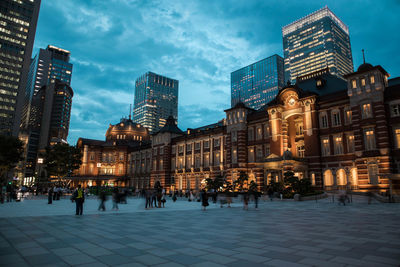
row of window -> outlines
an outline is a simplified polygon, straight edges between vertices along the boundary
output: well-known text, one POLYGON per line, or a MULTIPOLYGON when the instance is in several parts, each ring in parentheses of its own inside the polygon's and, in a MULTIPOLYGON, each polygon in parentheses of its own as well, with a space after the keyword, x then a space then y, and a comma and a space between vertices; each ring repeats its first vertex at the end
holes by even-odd
MULTIPOLYGON (((214 147, 218 147, 222 144, 221 143, 219 138, 215 138, 217 139, 207 140, 203 141, 203 148, 206 149, 210 148, 210 141, 212 141, 214 147)), ((194 145, 194 150, 198 151, 199 150, 201 149, 201 142, 196 142, 193 144, 187 144, 186 145, 186 152, 191 152, 193 148, 193 145, 194 145)), ((178 153, 183 153, 184 151, 185 145, 178 145, 178 153)), ((173 146, 172 149, 172 154, 175 154, 176 152, 176 146, 173 146)), ((161 152, 160 154, 162 154, 161 152)))

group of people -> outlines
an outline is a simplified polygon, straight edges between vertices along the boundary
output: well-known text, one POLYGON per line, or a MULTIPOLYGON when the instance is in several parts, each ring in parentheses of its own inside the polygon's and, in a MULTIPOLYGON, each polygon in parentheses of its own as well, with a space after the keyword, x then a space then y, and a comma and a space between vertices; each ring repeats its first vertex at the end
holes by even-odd
POLYGON ((160 187, 157 188, 144 190, 145 204, 145 209, 156 208, 165 208, 166 198, 166 193, 164 188, 160 187))

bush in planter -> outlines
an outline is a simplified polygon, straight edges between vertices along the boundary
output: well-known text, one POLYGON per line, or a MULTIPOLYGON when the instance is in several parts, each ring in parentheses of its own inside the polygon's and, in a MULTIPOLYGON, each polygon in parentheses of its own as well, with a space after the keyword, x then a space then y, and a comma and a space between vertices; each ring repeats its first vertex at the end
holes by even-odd
POLYGON ((294 194, 301 194, 299 195, 304 196, 307 194, 314 192, 314 190, 312 187, 310 179, 306 178, 300 180, 296 177, 295 177, 293 172, 289 171, 287 171, 284 175, 285 190, 294 194))

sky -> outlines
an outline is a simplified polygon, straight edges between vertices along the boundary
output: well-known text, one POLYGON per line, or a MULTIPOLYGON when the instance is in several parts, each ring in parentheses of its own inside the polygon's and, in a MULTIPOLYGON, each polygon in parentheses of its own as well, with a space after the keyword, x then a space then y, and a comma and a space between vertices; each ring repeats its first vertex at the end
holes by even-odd
POLYGON ((400 0, 371 1, 347 0, 320 1, 258 0, 153 1, 145 0, 42 0, 33 53, 50 44, 70 51, 73 69, 71 86, 74 92, 68 142, 74 146, 79 137, 103 140, 110 123, 115 124, 129 115, 129 109, 134 100, 135 79, 148 71, 179 80, 178 115, 178 126, 183 130, 194 128, 217 122, 225 117, 224 109, 230 108, 230 72, 275 54, 283 56, 282 39, 282 27, 327 5, 349 28, 355 69, 362 63, 361 49, 365 50, 366 61, 374 65, 381 65, 393 77, 400 77, 400 59, 399 54, 400 32, 399 28, 400 0))

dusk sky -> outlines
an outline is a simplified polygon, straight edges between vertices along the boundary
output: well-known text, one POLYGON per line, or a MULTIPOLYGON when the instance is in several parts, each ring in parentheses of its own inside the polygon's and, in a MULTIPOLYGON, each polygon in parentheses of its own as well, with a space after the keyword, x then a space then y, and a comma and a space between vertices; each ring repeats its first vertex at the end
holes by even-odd
POLYGON ((74 145, 79 137, 104 140, 106 131, 110 123, 114 124, 129 113, 129 105, 133 104, 135 79, 146 72, 150 71, 179 80, 178 117, 178 126, 183 130, 213 123, 224 118, 224 109, 230 107, 230 72, 275 54, 283 56, 281 27, 286 25, 327 5, 349 28, 355 69, 362 63, 361 49, 365 49, 366 61, 374 65, 379 64, 388 71, 392 78, 400 76, 400 59, 399 55, 400 33, 399 26, 400 0, 374 1, 251 1, 171 1, 99 0, 88 1, 78 0, 42 0, 33 54, 50 44, 71 51, 71 61, 73 68, 71 85, 74 91, 69 137, 68 141, 74 145))

